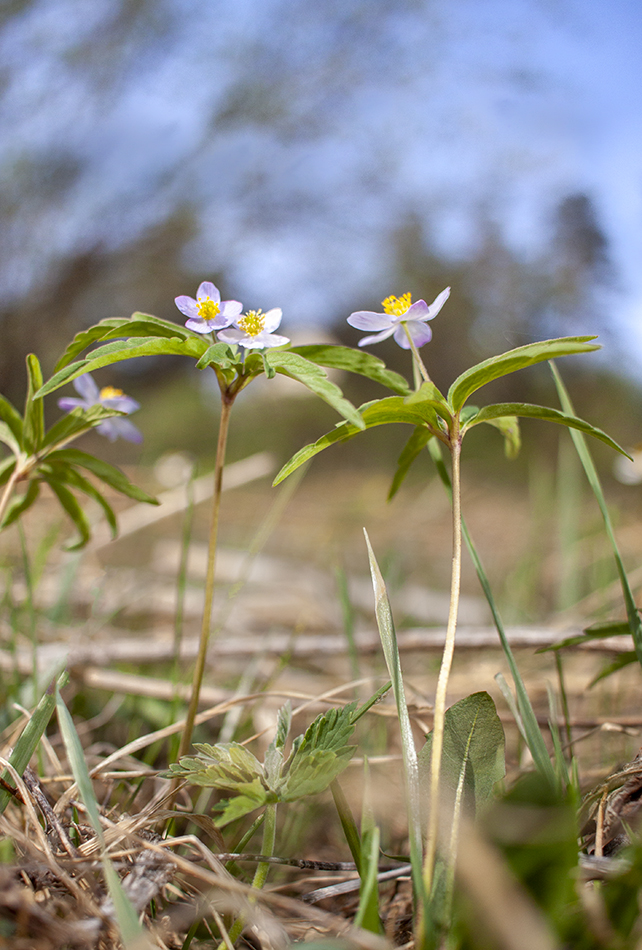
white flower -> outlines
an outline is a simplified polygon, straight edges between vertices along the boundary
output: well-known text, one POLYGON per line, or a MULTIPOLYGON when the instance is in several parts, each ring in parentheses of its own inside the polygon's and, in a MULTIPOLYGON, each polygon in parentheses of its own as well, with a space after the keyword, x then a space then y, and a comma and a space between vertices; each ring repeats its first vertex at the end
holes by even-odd
POLYGON ((218 340, 230 344, 237 345, 249 349, 263 349, 285 345, 290 342, 288 338, 271 332, 279 327, 282 317, 282 308, 274 308, 265 313, 261 310, 249 311, 241 318, 235 321, 233 328, 223 330, 217 334, 218 340))
POLYGON ((212 282, 203 281, 198 288, 196 299, 183 295, 175 298, 176 305, 181 312, 189 318, 185 324, 187 328, 199 333, 208 333, 230 326, 242 311, 242 304, 237 301, 221 301, 220 292, 212 282))
POLYGON ((411 304, 411 293, 404 294, 400 297, 390 296, 382 302, 384 313, 361 311, 352 313, 346 322, 358 329, 374 331, 380 331, 361 339, 357 345, 363 346, 380 342, 393 335, 398 345, 405 349, 411 349, 407 333, 411 335, 415 345, 420 348, 432 339, 432 330, 426 323, 437 315, 450 295, 450 286, 440 293, 429 307, 423 299, 411 304))

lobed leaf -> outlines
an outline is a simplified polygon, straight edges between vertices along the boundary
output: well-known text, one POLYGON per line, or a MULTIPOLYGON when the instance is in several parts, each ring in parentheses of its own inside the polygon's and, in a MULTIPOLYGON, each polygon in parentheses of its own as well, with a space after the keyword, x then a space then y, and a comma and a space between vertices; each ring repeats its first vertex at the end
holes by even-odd
POLYGON ((296 353, 281 349, 270 352, 269 362, 276 372, 287 376, 300 382, 330 405, 358 429, 366 428, 357 408, 344 397, 339 387, 328 379, 327 374, 319 366, 296 353))
POLYGON ((366 377, 385 386, 398 394, 405 395, 409 392, 409 386, 403 376, 387 368, 382 360, 368 352, 347 347, 334 345, 319 344, 292 347, 289 352, 296 353, 308 360, 321 366, 352 372, 366 377))
POLYGON ((235 791, 242 785, 264 780, 264 770, 260 763, 252 753, 243 746, 235 742, 219 743, 213 746, 208 744, 195 744, 198 754, 194 756, 183 756, 178 763, 171 765, 169 773, 163 773, 165 777, 179 777, 187 780, 192 784, 208 787, 214 787, 235 791))
POLYGON ((221 815, 215 821, 215 827, 220 828, 248 814, 257 809, 273 802, 275 796, 266 790, 258 778, 250 783, 244 783, 238 787, 239 794, 233 798, 222 803, 224 807, 221 815))
POLYGON ((507 417, 520 417, 535 418, 559 424, 589 434, 605 443, 624 456, 629 457, 625 451, 609 436, 602 430, 572 415, 550 408, 536 405, 521 403, 503 403, 484 407, 469 421, 462 430, 462 435, 470 428, 482 422, 490 422, 507 417))
POLYGON ((228 369, 232 367, 240 366, 240 359, 236 357, 228 344, 218 342, 208 347, 198 361, 196 365, 197 369, 202 370, 213 365, 220 369, 228 369))
POLYGON ((455 412, 459 411, 471 394, 491 381, 532 365, 561 356, 590 352, 599 349, 599 345, 588 343, 597 336, 578 336, 554 339, 525 345, 488 359, 470 368, 458 377, 451 386, 448 393, 448 401, 455 412))
POLYGON ((345 746, 333 751, 321 748, 303 753, 298 750, 278 791, 278 796, 281 801, 291 802, 307 796, 319 793, 327 788, 347 766, 350 759, 356 750, 356 746, 345 746))

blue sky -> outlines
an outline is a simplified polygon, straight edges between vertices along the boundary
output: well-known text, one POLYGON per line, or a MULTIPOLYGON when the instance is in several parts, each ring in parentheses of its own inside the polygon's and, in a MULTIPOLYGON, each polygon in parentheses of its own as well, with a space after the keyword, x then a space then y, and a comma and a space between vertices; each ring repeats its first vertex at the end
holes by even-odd
POLYGON ((587 192, 606 235, 617 281, 601 295, 605 320, 620 328, 642 361, 642 65, 642 17, 636 0, 358 0, 326 0, 321 5, 298 0, 152 0, 131 22, 118 19, 125 7, 114 0, 34 0, 1 27, 0 53, 8 81, 0 95, 0 166, 5 184, 0 243, 0 290, 7 301, 53 279, 62 261, 88 247, 122 248, 183 205, 194 209, 201 227, 183 253, 196 279, 223 272, 227 293, 253 306, 283 306, 286 318, 313 323, 335 318, 345 305, 407 289, 389 286, 393 271, 391 235, 413 215, 422 222, 425 245, 454 260, 473 254, 480 239, 480 218, 491 220, 516 254, 533 260, 544 254, 555 209, 567 194, 587 192))

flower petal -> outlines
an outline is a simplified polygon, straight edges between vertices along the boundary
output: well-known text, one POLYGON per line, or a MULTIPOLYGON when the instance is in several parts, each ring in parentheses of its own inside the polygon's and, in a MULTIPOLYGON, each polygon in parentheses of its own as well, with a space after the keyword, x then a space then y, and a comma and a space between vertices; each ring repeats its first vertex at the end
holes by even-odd
POLYGON ((211 330, 217 330, 226 328, 236 321, 243 309, 242 304, 237 301, 231 300, 220 303, 220 313, 212 320, 206 321, 211 330))
POLYGON ((200 316, 186 320, 185 327, 195 332, 203 334, 211 332, 212 327, 208 321, 204 321, 200 316))
POLYGON ((449 297, 452 288, 448 287, 438 295, 428 309, 429 309, 430 314, 426 319, 433 319, 439 312, 449 297))
MULTIPOLYGON (((411 335, 417 349, 429 342, 432 338, 432 330, 426 323, 418 321, 413 321, 406 324, 407 330, 411 335)), ((411 348, 406 331, 405 326, 401 325, 394 330, 394 338, 398 345, 407 350, 411 348)))
POLYGON ((399 318, 399 322, 416 321, 421 321, 431 319, 430 309, 424 300, 420 299, 411 305, 407 311, 399 318))
POLYGON ((197 293, 197 300, 199 301, 203 299, 209 298, 216 303, 219 303, 221 298, 218 288, 210 281, 203 281, 199 286, 197 293))
POLYGON ((140 407, 140 405, 134 398, 124 395, 107 398, 104 398, 100 400, 103 406, 123 412, 130 413, 137 411, 140 407))
POLYGON ((185 295, 182 295, 175 298, 175 303, 180 312, 189 317, 194 318, 198 316, 198 305, 195 299, 185 295))
POLYGON ((59 408, 65 411, 70 411, 76 408, 81 408, 86 409, 87 405, 84 400, 71 397, 63 397, 58 400, 57 404, 59 408))
POLYGON ((233 345, 238 345, 240 341, 246 338, 247 334, 236 328, 231 328, 220 331, 217 335, 218 340, 233 345))
POLYGON ((394 321, 388 314, 365 311, 358 311, 351 314, 347 319, 348 324, 358 329, 365 330, 383 330, 391 327, 394 321))
POLYGON ((389 338, 396 331, 394 326, 389 326, 388 328, 380 333, 368 336, 365 337, 358 341, 358 346, 360 347, 377 343, 389 338))
POLYGON ((264 332, 271 333, 279 327, 282 319, 282 308, 273 308, 266 312, 264 316, 264 332))
POLYGON ((100 401, 100 392, 91 374, 87 373, 76 378, 73 382, 74 388, 88 405, 94 405, 100 401))

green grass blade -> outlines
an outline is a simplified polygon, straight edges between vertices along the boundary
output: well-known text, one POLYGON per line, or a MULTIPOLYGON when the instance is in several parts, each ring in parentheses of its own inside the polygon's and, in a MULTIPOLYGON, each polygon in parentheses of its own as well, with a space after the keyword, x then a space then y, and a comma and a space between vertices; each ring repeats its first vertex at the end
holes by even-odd
POLYGON ((98 805, 80 741, 72 719, 58 689, 56 690, 55 702, 60 730, 64 742, 67 755, 78 790, 87 810, 87 813, 101 846, 103 866, 109 893, 113 903, 115 915, 126 950, 151 950, 151 943, 147 938, 132 904, 122 887, 121 881, 105 851, 105 843, 98 805))
MULTIPOLYGON (((604 523, 606 533, 613 552, 624 598, 629 626, 636 654, 642 666, 642 622, 628 580, 623 562, 617 544, 612 524, 598 474, 582 433, 575 430, 569 430, 591 488, 596 498, 604 523)), ((555 364, 549 363, 563 410, 570 414, 574 414, 573 404, 555 364)))
POLYGON ((398 714, 408 801, 410 852, 413 883, 416 897, 424 911, 427 909, 423 883, 423 859, 421 805, 418 759, 407 706, 399 653, 392 615, 385 584, 367 534, 364 528, 374 592, 376 617, 385 659, 392 684, 398 714))
MULTIPOLYGON (((462 519, 462 533, 483 591, 490 608, 503 650, 512 675, 516 691, 518 710, 523 723, 524 737, 537 768, 549 782, 552 788, 557 788, 555 772, 540 728, 507 638, 504 627, 486 573, 465 523, 462 519)), ((452 489, 449 476, 443 460, 439 443, 434 439, 427 444, 442 483, 450 497, 452 489)))
MULTIPOLYGON (((19 774, 23 773, 37 747, 40 740, 46 729, 55 708, 55 685, 53 681, 36 707, 18 740, 9 758, 9 762, 19 774)), ((0 788, 0 814, 2 814, 11 798, 10 793, 0 788)), ((68 676, 66 672, 59 677, 58 685, 62 687, 66 683, 68 676)), ((10 785, 11 779, 8 772, 4 771, 1 776, 10 785)))

